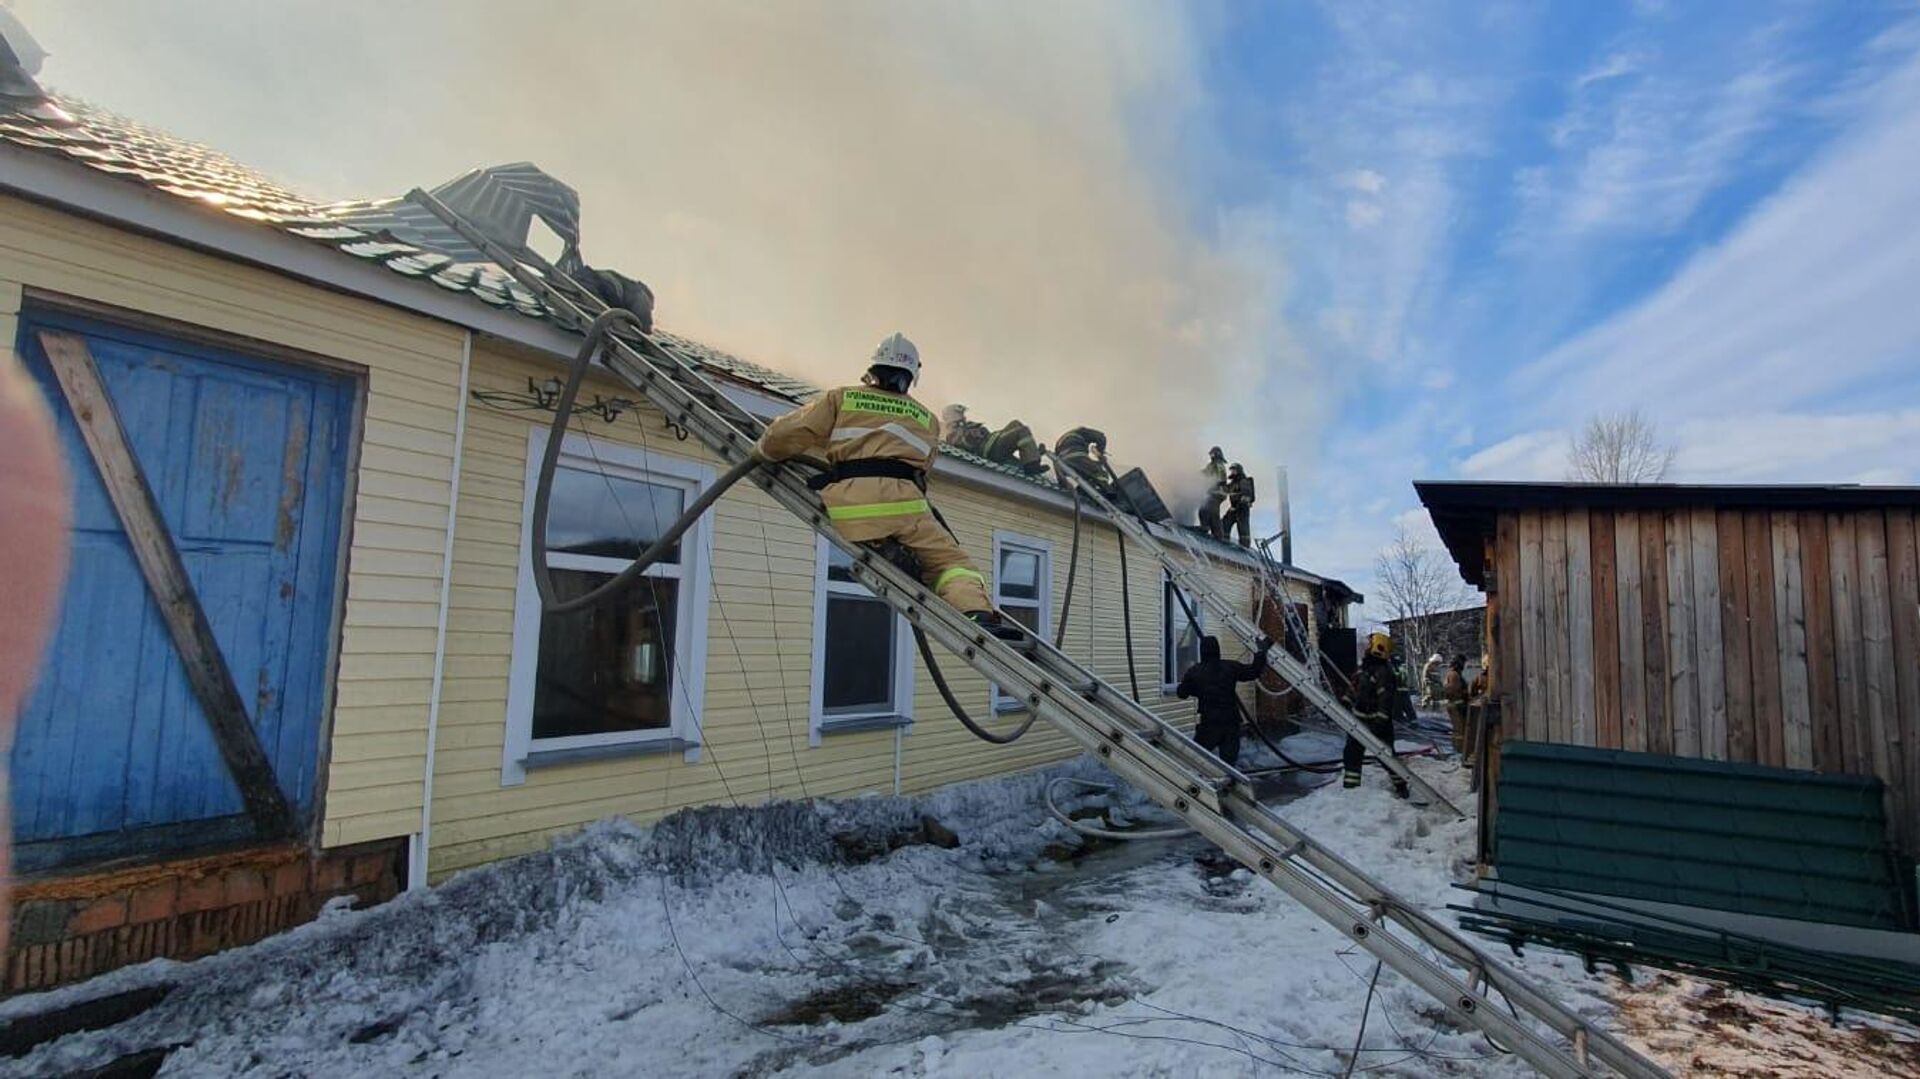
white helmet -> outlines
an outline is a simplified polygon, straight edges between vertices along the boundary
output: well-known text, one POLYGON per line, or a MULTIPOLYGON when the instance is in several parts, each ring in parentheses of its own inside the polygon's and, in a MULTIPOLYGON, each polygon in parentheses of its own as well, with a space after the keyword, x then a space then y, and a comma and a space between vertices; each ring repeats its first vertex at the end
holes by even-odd
POLYGON ((951 427, 965 421, 966 417, 966 406, 957 403, 947 405, 942 411, 942 424, 951 427))
POLYGON ((920 368, 920 358, 916 346, 901 333, 896 332, 883 340, 876 349, 869 363, 869 367, 890 367, 908 372, 911 381, 917 381, 920 368))

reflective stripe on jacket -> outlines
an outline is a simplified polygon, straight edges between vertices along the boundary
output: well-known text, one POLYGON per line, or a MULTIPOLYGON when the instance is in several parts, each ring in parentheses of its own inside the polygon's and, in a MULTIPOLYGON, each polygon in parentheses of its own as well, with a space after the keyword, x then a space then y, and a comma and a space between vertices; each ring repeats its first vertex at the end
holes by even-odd
MULTIPOLYGON (((865 387, 842 387, 825 392, 809 404, 770 422, 758 445, 763 456, 776 461, 804 454, 837 464, 855 460, 900 460, 924 471, 929 467, 941 431, 933 413, 909 396, 865 387)), ((861 477, 831 484, 821 492, 830 518, 836 521, 863 520, 929 511, 923 492, 910 480, 888 477, 861 477)))

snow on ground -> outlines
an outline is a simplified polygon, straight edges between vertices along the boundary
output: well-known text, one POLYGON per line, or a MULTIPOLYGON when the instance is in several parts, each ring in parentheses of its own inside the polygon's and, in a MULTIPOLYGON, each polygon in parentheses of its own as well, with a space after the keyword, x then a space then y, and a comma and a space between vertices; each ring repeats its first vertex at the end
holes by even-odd
MULTIPOLYGON (((916 800, 892 798, 691 811, 647 830, 607 821, 545 853, 467 873, 439 888, 365 912, 341 912, 267 942, 190 964, 152 963, 56 993, 0 1003, 0 1018, 149 983, 177 986, 161 1005, 108 1031, 73 1035, 0 1066, 0 1076, 86 1069, 138 1050, 176 1044, 163 1075, 735 1076, 1104 1074, 1108 1076, 1342 1074, 1366 1016, 1356 1075, 1521 1075, 1528 1069, 1447 1020, 1432 1000, 1388 970, 1368 1003, 1372 959, 1277 890, 1242 870, 1224 874, 1197 861, 1210 847, 1196 838, 1086 846, 1042 810, 1040 792, 1049 776, 1102 777, 1095 765, 1080 760, 1043 773, 967 785, 916 800), (959 833, 955 849, 918 842, 928 814, 959 833)), ((1417 905, 1435 911, 1468 897, 1450 888, 1472 852, 1473 822, 1442 821, 1390 796, 1381 771, 1371 767, 1363 789, 1307 788, 1327 777, 1291 775, 1276 791, 1287 817, 1417 905)), ((1612 1023, 1611 984, 1550 951, 1530 950, 1521 965, 1575 1009, 1612 1023)), ((1132 792, 1084 792, 1068 806, 1104 806, 1110 820, 1167 823, 1132 792)), ((1464 803, 1464 774, 1451 762, 1424 759, 1419 768, 1464 803)), ((1308 734, 1285 747, 1295 756, 1326 760, 1335 746, 1308 734)))

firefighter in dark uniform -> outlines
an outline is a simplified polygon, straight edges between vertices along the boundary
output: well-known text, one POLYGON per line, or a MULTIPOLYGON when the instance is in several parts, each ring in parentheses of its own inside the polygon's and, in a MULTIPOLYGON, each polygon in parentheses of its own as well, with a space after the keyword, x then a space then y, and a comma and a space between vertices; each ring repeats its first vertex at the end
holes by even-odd
POLYGON ((950 404, 942 411, 942 419, 947 444, 981 457, 992 463, 1017 468, 1029 475, 1039 475, 1047 470, 1042 447, 1035 441, 1031 429, 1022 421, 1014 419, 995 431, 985 425, 967 418, 966 405, 950 404))
MULTIPOLYGON (((1111 471, 1107 458, 1107 436, 1099 430, 1083 426, 1074 428, 1060 435, 1055 444, 1055 452, 1064 462, 1105 496, 1112 498, 1114 490, 1111 471)), ((1059 481, 1063 487, 1069 485, 1066 477, 1060 477, 1059 481)))
POLYGON ((1261 637, 1251 663, 1222 660, 1218 638, 1204 635, 1200 640, 1200 661, 1187 670, 1176 687, 1177 697, 1196 699, 1199 716, 1194 738, 1197 744, 1213 753, 1230 766, 1238 763, 1241 738, 1241 718, 1236 686, 1257 679, 1265 668, 1272 641, 1261 637))
POLYGON ((1250 511, 1255 499, 1254 483, 1241 464, 1235 463, 1229 467, 1225 487, 1229 511, 1222 517, 1221 536, 1223 540, 1237 531, 1237 543, 1243 547, 1250 547, 1250 511))
MULTIPOLYGON (((1368 636, 1366 652, 1352 681, 1350 703, 1357 718, 1391 751, 1394 744, 1392 716, 1401 693, 1391 660, 1393 648, 1391 639, 1387 634, 1376 632, 1368 636)), ((1343 788, 1352 789, 1360 786, 1366 747, 1350 734, 1345 743, 1343 757, 1343 788)), ((1409 793, 1405 779, 1392 775, 1393 792, 1397 797, 1406 798, 1409 793)))

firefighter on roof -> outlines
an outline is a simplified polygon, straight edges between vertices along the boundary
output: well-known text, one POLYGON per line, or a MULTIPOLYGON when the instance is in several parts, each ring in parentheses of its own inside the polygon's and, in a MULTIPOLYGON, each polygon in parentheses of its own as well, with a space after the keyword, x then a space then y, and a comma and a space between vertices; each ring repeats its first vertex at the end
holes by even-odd
POLYGON ((835 529, 848 540, 872 546, 891 539, 909 550, 919 562, 924 579, 939 596, 997 636, 1017 640, 1020 631, 1002 622, 989 601, 985 579, 950 532, 935 518, 925 495, 926 475, 940 437, 939 425, 931 412, 908 394, 921 364, 915 345, 898 332, 881 341, 859 386, 830 389, 808 404, 769 423, 755 450, 763 460, 782 461, 803 454, 823 458, 833 470, 813 480, 835 529))

